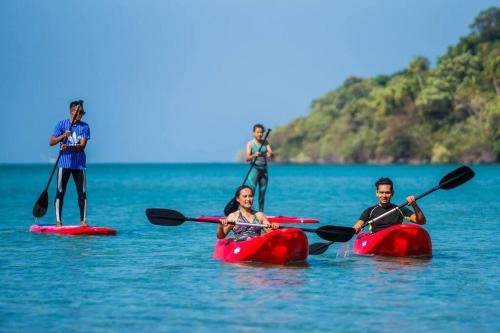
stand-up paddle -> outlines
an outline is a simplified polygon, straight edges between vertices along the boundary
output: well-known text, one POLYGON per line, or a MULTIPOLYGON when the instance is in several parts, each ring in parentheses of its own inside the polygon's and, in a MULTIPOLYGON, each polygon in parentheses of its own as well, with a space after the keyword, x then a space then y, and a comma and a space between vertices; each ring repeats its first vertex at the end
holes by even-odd
MULTIPOLYGON (((238 204, 235 198, 233 197, 226 205, 224 209, 224 213, 226 216, 235 211, 238 209, 238 204)), ((255 164, 257 159, 257 157, 253 158, 253 159, 249 169, 246 175, 242 184, 243 185, 245 185, 249 175, 255 164)), ((263 138, 262 143, 257 152, 260 153, 263 147, 266 145, 266 141, 268 136, 272 129, 268 129, 263 138)))
MULTIPOLYGON (((33 208, 32 213, 34 217, 39 218, 44 216, 47 210, 48 206, 48 190, 55 171, 57 167, 62 151, 60 150, 46 186, 44 190, 39 197, 35 204, 33 208)), ((77 110, 70 125, 69 129, 70 131, 76 121, 78 115, 81 111, 81 104, 77 104, 77 110)))
MULTIPOLYGON (((187 217, 175 210, 158 208, 148 208, 146 211, 147 218, 152 224, 164 226, 177 226, 182 224, 187 221, 221 224, 219 223, 221 222, 208 219, 187 217)), ((296 228, 306 232, 312 232, 317 234, 321 238, 333 242, 346 242, 350 240, 355 233, 354 228, 328 225, 316 229, 306 228, 296 228)), ((256 227, 260 225, 246 223, 230 223, 228 224, 244 225, 248 225, 256 227)), ((264 229, 264 225, 261 225, 264 229)))
MULTIPOLYGON (((451 172, 442 178, 439 184, 433 188, 414 198, 417 200, 439 189, 448 190, 452 189, 459 186, 463 184, 474 177, 475 175, 474 171, 470 168, 466 166, 462 166, 451 172)), ((309 250, 309 255, 318 255, 324 253, 333 242, 332 240, 328 243, 315 243, 310 245, 309 250)), ((366 227, 366 226, 391 213, 408 205, 408 203, 406 202, 400 205, 377 217, 369 221, 365 222, 362 228, 366 227)))

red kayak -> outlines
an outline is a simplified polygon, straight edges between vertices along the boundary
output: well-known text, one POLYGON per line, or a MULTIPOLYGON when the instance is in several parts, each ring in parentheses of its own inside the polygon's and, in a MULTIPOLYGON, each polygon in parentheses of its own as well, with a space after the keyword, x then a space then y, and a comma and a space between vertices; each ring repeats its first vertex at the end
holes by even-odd
MULTIPOLYGON (((295 217, 287 216, 266 216, 269 222, 272 223, 288 224, 303 223, 318 223, 319 221, 318 219, 308 218, 295 217)), ((195 219, 202 220, 207 220, 217 222, 221 219, 225 217, 226 216, 199 216, 195 219)))
POLYGON ((30 226, 29 231, 34 232, 45 234, 75 235, 116 235, 117 231, 111 228, 90 226, 86 227, 78 226, 67 226, 57 227, 54 225, 40 225, 37 224, 30 226))
POLYGON ((250 261, 275 264, 285 264, 291 262, 296 262, 305 261, 308 255, 308 241, 306 235, 302 230, 294 228, 285 228, 283 229, 278 229, 246 241, 234 242, 233 238, 217 240, 214 251, 214 258, 228 262, 233 262, 250 261))
POLYGON ((357 236, 353 248, 353 253, 359 255, 378 255, 402 257, 418 256, 427 257, 432 256, 432 245, 430 237, 427 231, 421 226, 414 224, 400 224, 385 229, 372 234, 366 233, 362 233, 357 236))

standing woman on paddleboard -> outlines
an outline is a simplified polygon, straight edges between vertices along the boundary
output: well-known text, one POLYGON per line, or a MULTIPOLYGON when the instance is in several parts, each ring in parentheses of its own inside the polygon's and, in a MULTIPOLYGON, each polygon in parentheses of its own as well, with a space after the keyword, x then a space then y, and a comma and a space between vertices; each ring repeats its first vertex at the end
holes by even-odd
POLYGON ((254 191, 254 193, 258 186, 259 196, 259 211, 264 212, 264 204, 268 181, 267 159, 272 157, 272 150, 270 145, 267 141, 262 143, 263 136, 265 131, 264 126, 260 124, 256 124, 253 128, 254 139, 249 141, 246 146, 246 162, 252 162, 255 158, 255 164, 248 178, 247 183, 254 191))
POLYGON ((422 225, 426 223, 426 218, 418 205, 414 196, 409 196, 406 198, 408 205, 411 205, 414 210, 414 212, 405 207, 399 208, 390 201, 394 194, 393 183, 389 178, 381 178, 375 183, 376 191, 376 195, 379 201, 377 205, 365 209, 358 220, 353 227, 356 231, 356 233, 359 233, 367 221, 377 218, 377 217, 387 213, 388 214, 368 225, 370 234, 384 229, 393 225, 402 224, 406 219, 410 222, 422 225))
POLYGON ((266 233, 279 228, 279 223, 270 223, 264 213, 255 211, 252 209, 254 194, 253 190, 250 186, 244 185, 237 188, 235 195, 236 200, 239 204, 239 208, 237 211, 230 214, 225 219, 221 219, 217 231, 217 237, 221 239, 225 238, 230 231, 232 230, 235 236, 235 241, 244 241, 259 236, 263 228, 266 233), (228 224, 229 223, 240 223, 260 225, 266 225, 271 227, 265 228, 258 226, 240 225, 228 224))
POLYGON ((62 212, 63 202, 67 184, 69 180, 70 175, 72 175, 77 189, 78 197, 78 203, 80 211, 80 226, 88 226, 86 219, 87 206, 86 187, 86 160, 85 149, 87 142, 90 138, 90 130, 89 125, 81 120, 85 112, 83 106, 83 100, 78 100, 70 103, 70 115, 69 119, 62 120, 57 123, 49 142, 50 147, 60 143, 60 158, 58 162, 57 185, 57 189, 55 202, 56 222, 56 226, 62 226, 62 212))

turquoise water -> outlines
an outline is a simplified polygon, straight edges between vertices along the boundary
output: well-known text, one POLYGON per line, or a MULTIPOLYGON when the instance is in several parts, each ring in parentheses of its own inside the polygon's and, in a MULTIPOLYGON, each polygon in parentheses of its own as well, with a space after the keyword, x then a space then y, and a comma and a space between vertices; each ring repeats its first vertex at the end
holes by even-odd
MULTIPOLYGON (((433 240, 434 257, 428 260, 360 257, 350 254, 350 246, 335 244, 323 255, 309 257, 308 265, 287 267, 222 263, 211 259, 215 237, 215 225, 188 222, 176 227, 162 227, 149 224, 143 211, 149 207, 162 207, 176 209, 188 216, 219 214, 246 172, 248 166, 232 164, 170 164, 166 165, 90 165, 88 169, 89 224, 118 228, 117 237, 68 237, 27 233, 29 225, 35 223, 31 214, 32 206, 44 187, 51 169, 50 165, 0 165, 0 251, 0 332, 33 332, 180 331, 210 332, 221 329, 243 332, 329 332, 333 331, 446 332, 499 332, 500 282, 498 229, 497 224, 500 190, 500 170, 498 166, 473 166, 477 176, 466 184, 449 191, 440 190, 420 200, 420 204, 428 220, 427 228, 433 240)), ((381 176, 389 176, 396 182, 394 203, 400 204, 409 193, 417 195, 435 186, 443 176, 458 166, 311 166, 272 165, 266 206, 267 214, 315 217, 321 219, 321 225, 329 224, 351 226, 365 207, 375 202, 373 182, 381 176)), ((74 186, 70 181, 62 219, 67 224, 77 224, 79 219, 74 186)), ((40 222, 53 223, 53 208, 40 222)), ((310 243, 320 241, 316 235, 308 234, 310 243)), ((49 192, 52 204, 55 184, 49 192)))

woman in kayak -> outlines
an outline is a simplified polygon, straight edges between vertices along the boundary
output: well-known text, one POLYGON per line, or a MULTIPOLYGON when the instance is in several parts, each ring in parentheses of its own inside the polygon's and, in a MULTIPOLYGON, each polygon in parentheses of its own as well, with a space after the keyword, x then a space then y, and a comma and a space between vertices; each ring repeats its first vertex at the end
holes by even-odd
POLYGON ((254 138, 247 143, 246 150, 246 154, 245 158, 247 162, 255 161, 254 167, 249 175, 247 183, 251 186, 254 191, 258 188, 259 194, 259 211, 263 212, 264 208, 265 194, 267 189, 268 179, 267 159, 272 157, 272 150, 270 145, 267 141, 262 143, 264 132, 264 126, 260 124, 256 124, 253 128, 253 132, 254 138))
POLYGON ((264 213, 252 210, 254 191, 250 186, 244 185, 237 188, 235 195, 236 200, 239 204, 239 208, 237 211, 230 214, 225 219, 221 219, 217 231, 217 237, 221 239, 225 238, 232 229, 235 236, 235 241, 244 241, 259 236, 263 228, 266 233, 279 228, 279 223, 269 223, 264 213), (254 224, 257 226, 240 225, 228 224, 230 223, 239 223, 254 224), (259 225, 267 226, 266 228, 259 225))
POLYGON ((397 206, 391 203, 391 199, 394 194, 393 187, 393 182, 388 178, 381 178, 375 183, 376 191, 376 195, 378 199, 378 204, 364 210, 359 219, 353 227, 356 231, 356 233, 359 233, 366 222, 384 214, 394 209, 394 211, 379 219, 369 225, 369 232, 372 233, 379 231, 396 224, 402 224, 406 219, 410 222, 422 225, 426 223, 426 218, 418 205, 414 196, 410 196, 406 197, 408 205, 411 205, 414 210, 414 212, 405 207, 398 209, 397 206))

